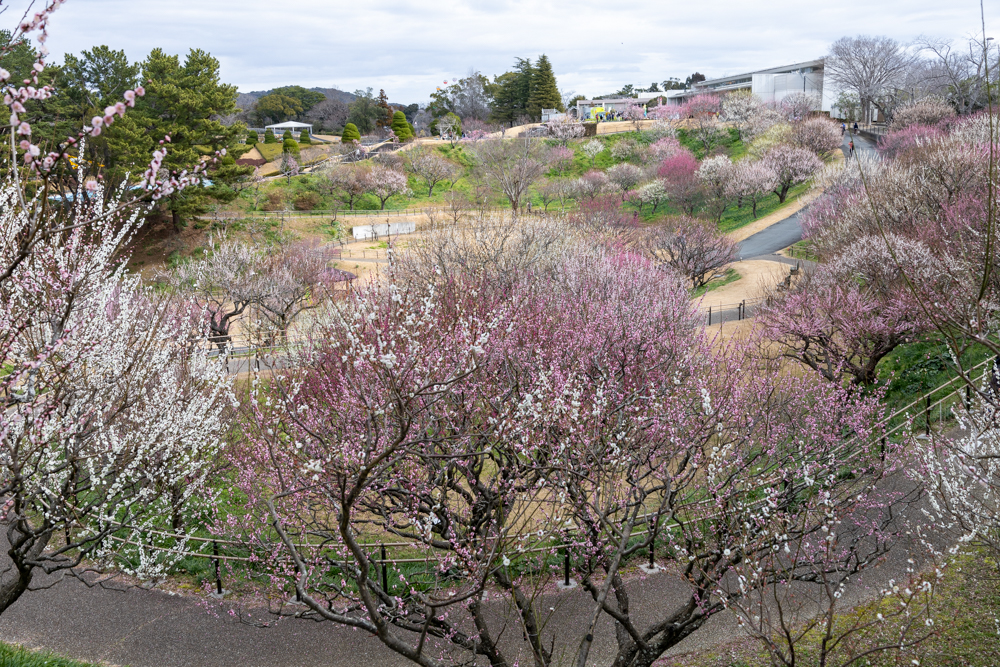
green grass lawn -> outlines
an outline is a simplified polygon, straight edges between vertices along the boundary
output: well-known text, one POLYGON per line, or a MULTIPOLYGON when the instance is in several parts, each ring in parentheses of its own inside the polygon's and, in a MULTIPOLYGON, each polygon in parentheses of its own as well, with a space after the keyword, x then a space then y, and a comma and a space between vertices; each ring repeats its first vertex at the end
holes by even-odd
MULTIPOLYGON (((261 142, 254 145, 261 154, 263 158, 270 162, 281 156, 282 150, 282 143, 266 144, 261 142)), ((308 147, 313 144, 307 144, 299 143, 300 149, 308 147)))
POLYGON ((784 203, 779 203, 777 195, 772 193, 758 203, 756 217, 754 217, 750 206, 745 205, 741 208, 731 206, 725 211, 719 224, 719 229, 723 232, 730 232, 740 228, 776 211, 792 202, 807 191, 810 187, 808 183, 802 183, 790 189, 784 203))
POLYGON ((707 293, 736 281, 741 278, 740 274, 732 268, 727 268, 724 274, 720 277, 712 279, 707 283, 691 292, 692 298, 697 298, 702 296, 707 293))
MULTIPOLYGON (((918 398, 957 377, 954 365, 947 347, 941 339, 930 335, 927 339, 899 346, 881 360, 877 368, 879 380, 885 389, 885 403, 890 413, 911 403, 918 398)), ((991 356, 985 348, 975 348, 966 352, 962 359, 963 367, 970 368, 991 356)), ((924 427, 924 415, 918 411, 915 417, 914 429, 918 430, 924 427)), ((931 400, 942 398, 949 392, 944 390, 935 396, 931 400)), ((932 412, 932 422, 937 420, 939 411, 935 408, 932 412)), ((943 410, 940 414, 948 419, 947 411, 943 410)))
POLYGON ((76 661, 43 651, 32 651, 16 646, 0 642, 0 667, 97 667, 92 663, 85 663, 76 661))

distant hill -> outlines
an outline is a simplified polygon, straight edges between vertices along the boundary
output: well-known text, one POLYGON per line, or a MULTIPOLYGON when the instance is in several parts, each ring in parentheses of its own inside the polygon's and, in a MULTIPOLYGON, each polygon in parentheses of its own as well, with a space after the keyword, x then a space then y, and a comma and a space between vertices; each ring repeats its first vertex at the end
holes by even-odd
MULTIPOLYGON (((334 99, 349 104, 357 97, 354 94, 334 88, 312 87, 310 90, 322 93, 329 99, 334 99)), ((248 109, 258 99, 271 93, 273 89, 265 91, 254 91, 246 93, 239 93, 237 100, 237 107, 244 109, 248 109)), ((391 104, 399 104, 397 103, 391 102, 391 104)), ((406 107, 406 105, 398 105, 406 107)))
MULTIPOLYGON (((322 93, 328 98, 334 99, 346 103, 352 102, 356 96, 351 93, 334 88, 312 87, 310 90, 322 93)), ((274 89, 263 91, 253 91, 246 93, 238 93, 237 104, 240 108, 246 108, 258 99, 271 93, 274 89)))

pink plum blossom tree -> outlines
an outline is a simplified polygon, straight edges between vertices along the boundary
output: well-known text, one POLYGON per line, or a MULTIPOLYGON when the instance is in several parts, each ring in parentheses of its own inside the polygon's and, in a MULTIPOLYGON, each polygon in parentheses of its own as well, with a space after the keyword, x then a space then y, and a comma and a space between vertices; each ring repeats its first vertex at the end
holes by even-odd
POLYGON ((791 140, 793 144, 810 151, 821 158, 825 158, 836 150, 841 147, 843 141, 838 127, 831 121, 822 117, 816 117, 807 119, 793 125, 791 140))
POLYGON ((617 190, 618 190, 623 201, 629 191, 641 182, 643 176, 642 171, 638 166, 625 162, 611 166, 606 172, 608 182, 617 190))
POLYGON ((683 149, 663 161, 658 170, 658 175, 664 185, 669 199, 689 216, 693 216, 695 211, 701 204, 705 196, 705 191, 697 175, 699 164, 690 151, 683 149))
POLYGON ((674 137, 662 137, 649 146, 649 150, 652 158, 658 162, 662 162, 672 157, 683 150, 678 140, 674 137))
POLYGON ((690 131, 695 138, 701 143, 707 156, 716 144, 723 131, 718 118, 721 111, 721 101, 719 97, 709 94, 698 94, 682 105, 679 112, 682 118, 689 119, 690 131))
MULTIPOLYGON (((490 273, 442 273, 432 282, 377 284, 337 305, 301 357, 302 367, 277 374, 269 385, 258 384, 248 412, 248 439, 231 453, 254 517, 234 528, 263 554, 274 585, 292 585, 304 607, 274 611, 355 627, 420 665, 461 664, 479 656, 495 665, 513 664, 512 648, 499 636, 511 622, 522 628, 522 646, 538 665, 550 666, 568 652, 577 664, 589 664, 599 620, 607 614, 615 627, 616 664, 647 667, 741 594, 720 588, 737 564, 780 546, 818 539, 832 506, 838 512, 872 508, 864 490, 883 476, 885 465, 866 445, 877 440, 877 402, 814 381, 785 396, 738 350, 728 364, 715 364, 712 347, 694 324, 686 290, 676 275, 632 254, 587 251, 560 255, 560 270, 510 276, 494 285, 490 273), (552 635, 535 592, 553 577, 544 560, 562 553, 587 596, 587 620, 573 635, 552 635), (624 576, 625 565, 649 552, 678 572, 679 596, 674 606, 646 605, 633 598, 637 584, 624 576), (420 571, 398 569, 372 552, 371 537, 390 533, 434 562, 420 571), (845 428, 858 435, 859 443, 843 443, 845 428), (857 476, 829 474, 848 464, 857 476), (829 495, 809 491, 817 478, 829 495), (805 431, 800 422, 805 413, 816 416, 805 431)), ((874 553, 845 545, 838 561, 858 570, 883 553, 887 538, 880 531, 874 553)))
POLYGON ((581 199, 593 200, 605 192, 609 186, 609 179, 605 172, 594 170, 590 170, 578 179, 575 184, 576 189, 581 199))
POLYGON ((376 197, 380 203, 380 209, 384 211, 386 202, 393 196, 409 194, 408 182, 405 174, 395 169, 381 165, 374 165, 364 174, 364 190, 376 197))

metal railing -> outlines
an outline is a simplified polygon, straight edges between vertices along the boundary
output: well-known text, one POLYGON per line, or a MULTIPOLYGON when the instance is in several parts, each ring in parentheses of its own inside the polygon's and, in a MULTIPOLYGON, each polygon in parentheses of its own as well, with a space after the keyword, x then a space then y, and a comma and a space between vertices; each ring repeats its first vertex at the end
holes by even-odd
MULTIPOLYGON (((257 563, 274 554, 270 549, 261 548, 261 554, 253 554, 252 545, 244 541, 226 539, 219 536, 191 536, 149 529, 142 532, 176 540, 183 544, 195 543, 192 547, 183 549, 142 543, 116 536, 110 538, 116 542, 154 551, 165 552, 183 558, 200 558, 213 562, 216 593, 221 596, 224 592, 222 580, 222 563, 257 563), (245 550, 250 554, 246 556, 221 553, 220 546, 245 550), (211 548, 211 553, 200 550, 211 548)), ((394 542, 379 541, 367 542, 361 546, 373 550, 369 562, 380 567, 383 589, 388 592, 387 568, 391 566, 439 563, 445 555, 436 555, 437 548, 418 540, 394 542), (423 549, 427 553, 422 557, 391 557, 387 549, 423 549)), ((879 423, 884 427, 903 416, 907 418, 885 431, 881 437, 884 448, 886 440, 903 429, 912 425, 910 410, 921 405, 927 418, 926 434, 930 433, 930 413, 937 406, 941 411, 947 401, 961 395, 963 387, 961 377, 955 377, 885 417, 879 423), (932 402, 932 397, 942 391, 948 392, 944 396, 932 402)), ((555 556, 562 552, 565 583, 570 581, 570 549, 580 545, 566 538, 562 531, 555 531, 545 536, 540 536, 538 540, 560 538, 557 543, 518 549, 518 554, 545 553, 555 556)), ((660 514, 653 512, 637 516, 636 526, 646 526, 630 534, 637 538, 654 533, 654 542, 648 547, 650 564, 654 566, 655 534, 669 529, 672 523, 680 525, 675 519, 668 519, 662 524, 650 525, 649 519, 660 514)), ((993 359, 988 359, 971 368, 967 373, 971 380, 977 373, 980 380, 993 359)), ((315 549, 330 548, 325 544, 301 543, 296 548, 315 549)), ((842 444, 840 449, 850 448, 855 440, 848 438, 842 444)), ((697 520, 708 520, 715 517, 710 514, 697 520)), ((971 400, 967 390, 965 400, 971 400)), ((708 501, 693 503, 693 507, 708 501)), ((516 538, 520 536, 515 534, 507 537, 516 538)))

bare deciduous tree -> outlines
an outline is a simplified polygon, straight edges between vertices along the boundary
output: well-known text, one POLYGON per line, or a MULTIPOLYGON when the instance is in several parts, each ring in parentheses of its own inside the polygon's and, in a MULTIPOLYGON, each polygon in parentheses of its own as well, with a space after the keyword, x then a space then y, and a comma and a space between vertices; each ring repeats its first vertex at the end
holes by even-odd
POLYGON ((487 185, 503 193, 508 200, 513 210, 519 210, 522 199, 530 186, 544 174, 548 167, 544 143, 528 138, 519 137, 509 140, 496 138, 479 141, 470 149, 476 161, 476 168, 487 185))
POLYGON ((709 222, 693 218, 682 217, 672 221, 668 224, 653 229, 639 237, 640 243, 646 251, 655 261, 664 263, 691 280, 694 288, 704 285, 712 273, 733 261, 736 253, 736 243, 709 222))
POLYGON ((985 46, 981 39, 971 38, 968 43, 956 47, 951 40, 920 36, 915 43, 920 52, 930 54, 931 58, 923 77, 934 89, 930 91, 947 99, 959 114, 969 114, 985 106, 988 88, 987 70, 995 84, 1000 62, 1000 46, 985 46))
POLYGON ((433 196, 434 189, 439 182, 454 180, 457 173, 456 166, 432 149, 424 147, 417 147, 407 152, 405 158, 405 165, 407 170, 425 181, 428 186, 428 197, 433 196))
POLYGON ((897 41, 888 37, 860 35, 856 37, 843 37, 830 46, 830 53, 825 63, 826 75, 843 89, 855 92, 861 101, 863 120, 869 121, 871 105, 875 105, 885 112, 884 104, 879 98, 888 91, 893 91, 900 83, 914 62, 914 57, 897 41))

